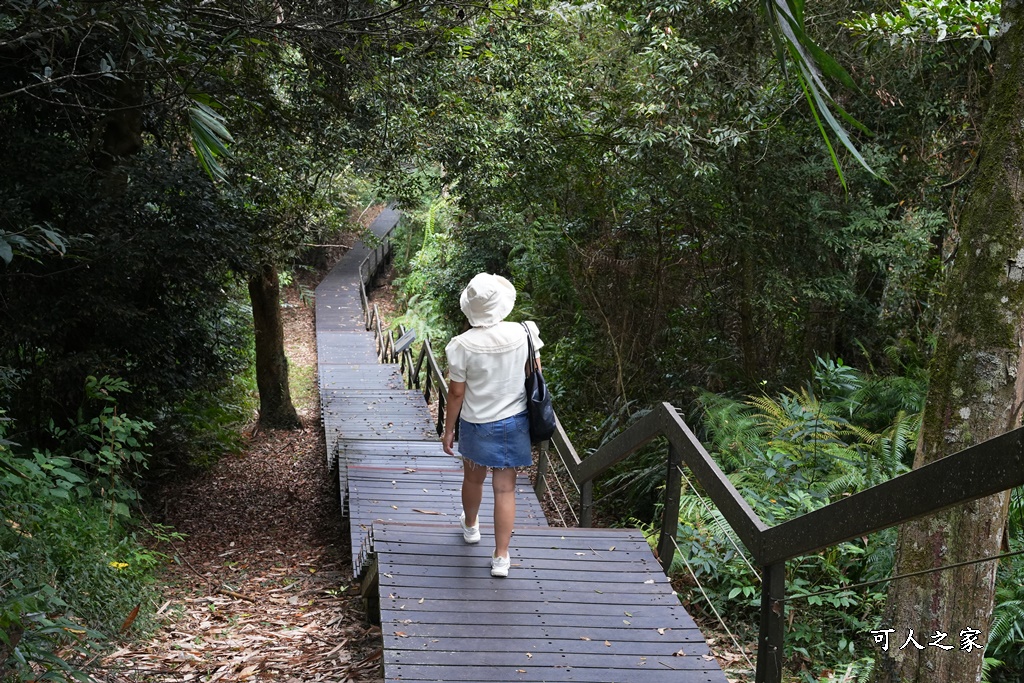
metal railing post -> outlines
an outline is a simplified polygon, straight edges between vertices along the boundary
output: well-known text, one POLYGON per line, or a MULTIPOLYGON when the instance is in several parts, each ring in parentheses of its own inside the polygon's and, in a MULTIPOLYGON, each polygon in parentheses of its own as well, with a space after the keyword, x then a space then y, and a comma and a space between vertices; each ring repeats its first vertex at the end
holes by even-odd
POLYGON ((784 562, 763 566, 760 626, 756 664, 755 683, 781 683, 784 653, 785 588, 786 568, 784 562))
POLYGON ((581 502, 580 521, 580 527, 589 527, 593 526, 592 521, 594 502, 593 497, 593 489, 594 485, 592 479, 582 483, 580 487, 581 502))
POLYGON ((660 536, 658 546, 658 553, 662 569, 668 574, 674 557, 675 549, 675 539, 678 527, 682 477, 681 466, 683 461, 681 452, 670 442, 669 447, 666 484, 660 536))

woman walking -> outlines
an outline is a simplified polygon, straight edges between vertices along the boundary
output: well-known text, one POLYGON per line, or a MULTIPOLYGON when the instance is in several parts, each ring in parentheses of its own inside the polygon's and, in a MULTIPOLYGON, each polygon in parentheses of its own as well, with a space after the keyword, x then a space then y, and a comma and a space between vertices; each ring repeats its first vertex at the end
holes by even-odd
POLYGON ((518 324, 503 321, 513 308, 516 297, 515 288, 505 277, 480 272, 461 293, 460 305, 471 326, 470 330, 453 338, 446 348, 449 367, 448 403, 442 440, 444 451, 452 456, 456 420, 459 419, 459 450, 464 462, 461 527, 466 544, 480 541, 479 512, 487 470, 491 468, 494 497, 494 522, 495 546, 491 561, 491 576, 507 577, 510 565, 509 547, 515 516, 516 468, 531 465, 532 457, 524 382, 528 353, 527 334, 532 335, 535 351, 543 346, 535 323, 518 324))

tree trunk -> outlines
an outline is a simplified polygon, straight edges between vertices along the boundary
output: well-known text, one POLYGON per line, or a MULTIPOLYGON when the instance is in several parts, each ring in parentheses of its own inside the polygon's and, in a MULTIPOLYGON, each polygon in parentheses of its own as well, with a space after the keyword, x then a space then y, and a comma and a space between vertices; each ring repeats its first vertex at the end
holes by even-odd
MULTIPOLYGON (((915 468, 1020 426, 1024 391, 1024 237, 1024 121, 1024 0, 1003 0, 1001 21, 1008 30, 999 40, 987 115, 983 123, 979 170, 960 225, 960 242, 939 313, 939 338, 915 468)), ((971 646, 970 641, 985 646, 991 619, 997 563, 992 561, 892 582, 883 629, 893 629, 885 652, 879 643, 873 680, 879 683, 979 682, 984 649, 971 646), (908 639, 911 628, 920 648, 908 639), (936 632, 949 634, 942 641, 936 632)), ((1004 492, 901 527, 898 540, 895 573, 901 574, 999 554, 1003 539, 1009 496, 1004 492)))
POLYGON ((287 359, 284 351, 283 328, 279 304, 280 289, 277 268, 271 265, 265 265, 249 280, 248 287, 252 305, 255 333, 256 373, 260 400, 259 423, 260 427, 283 428, 293 428, 301 425, 290 396, 287 359))

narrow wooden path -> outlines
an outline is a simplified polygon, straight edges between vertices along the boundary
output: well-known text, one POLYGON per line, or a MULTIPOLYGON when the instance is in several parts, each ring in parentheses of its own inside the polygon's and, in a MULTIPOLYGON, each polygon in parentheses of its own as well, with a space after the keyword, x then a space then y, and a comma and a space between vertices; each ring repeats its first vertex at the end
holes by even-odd
MULTIPOLYGON (((511 574, 504 580, 489 575, 490 527, 483 523, 481 544, 465 545, 459 529, 461 466, 459 460, 443 453, 423 395, 405 389, 397 365, 379 364, 373 333, 365 331, 360 292, 360 265, 370 250, 360 244, 346 255, 315 290, 320 387, 329 466, 338 470, 342 512, 349 517, 355 575, 378 587, 386 681, 576 681, 598 683, 725 683, 726 679, 708 650, 706 641, 680 603, 641 533, 634 530, 550 528, 526 475, 520 475, 511 574)), ((381 237, 397 223, 398 213, 388 208, 375 220, 370 230, 381 237)), ((486 485, 482 520, 494 502, 486 485)))

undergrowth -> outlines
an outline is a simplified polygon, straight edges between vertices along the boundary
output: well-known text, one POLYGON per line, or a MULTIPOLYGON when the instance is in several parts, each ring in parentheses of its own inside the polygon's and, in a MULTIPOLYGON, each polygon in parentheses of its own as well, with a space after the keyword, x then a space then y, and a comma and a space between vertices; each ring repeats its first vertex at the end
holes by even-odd
MULTIPOLYGON (((116 395, 129 391, 123 380, 89 377, 86 388, 87 399, 74 424, 61 427, 51 422, 50 430, 55 449, 25 448, 7 437, 13 434, 15 425, 0 414, 0 681, 90 680, 80 667, 117 633, 144 626, 154 602, 153 574, 164 558, 141 543, 138 535, 145 532, 135 521, 132 513, 138 502, 134 481, 148 463, 147 438, 153 424, 118 412, 116 395)), ((167 533, 158 528, 148 533, 167 533)))

